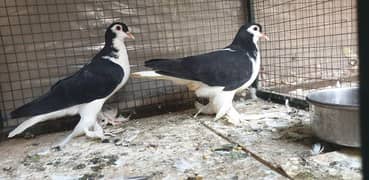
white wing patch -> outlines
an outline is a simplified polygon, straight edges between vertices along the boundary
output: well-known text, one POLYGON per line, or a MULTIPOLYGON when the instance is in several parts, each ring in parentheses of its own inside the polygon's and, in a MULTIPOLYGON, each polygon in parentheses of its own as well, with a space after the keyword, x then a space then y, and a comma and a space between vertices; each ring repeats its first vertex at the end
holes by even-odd
POLYGON ((113 57, 107 56, 102 56, 102 59, 105 59, 113 61, 113 57))
POLYGON ((233 52, 237 51, 230 48, 225 48, 220 50, 233 52))
POLYGON ((162 75, 157 73, 154 71, 142 71, 140 72, 136 72, 132 74, 132 76, 137 77, 161 77, 162 75))

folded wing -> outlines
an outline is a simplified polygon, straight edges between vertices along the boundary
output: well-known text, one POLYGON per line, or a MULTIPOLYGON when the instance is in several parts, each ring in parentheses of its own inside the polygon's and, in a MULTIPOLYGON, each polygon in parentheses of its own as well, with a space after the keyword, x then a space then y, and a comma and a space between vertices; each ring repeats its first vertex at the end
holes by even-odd
POLYGON ((12 112, 11 113, 12 118, 16 118, 29 116, 33 116, 51 112, 76 105, 90 102, 97 99, 104 98, 114 91, 114 90, 120 82, 124 74, 123 70, 117 65, 109 61, 99 60, 101 61, 94 61, 86 65, 80 70, 71 76, 61 80, 54 84, 48 92, 33 101, 22 106, 12 112))
POLYGON ((199 81, 204 83, 210 86, 217 86, 224 87, 224 90, 233 90, 241 86, 250 79, 252 72, 252 62, 248 55, 241 51, 233 51, 222 50, 196 56, 191 56, 183 58, 177 59, 156 59, 150 60, 145 62, 145 66, 150 67, 158 73, 163 75, 172 76, 178 78, 190 80, 199 81))

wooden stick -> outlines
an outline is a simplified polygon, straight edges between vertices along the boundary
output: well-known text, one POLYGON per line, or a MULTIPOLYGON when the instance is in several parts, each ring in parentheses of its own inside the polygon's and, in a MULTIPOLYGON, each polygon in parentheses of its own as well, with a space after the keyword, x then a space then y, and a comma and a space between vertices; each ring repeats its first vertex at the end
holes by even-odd
POLYGON ((251 156, 258 161, 271 169, 281 175, 289 179, 294 179, 286 173, 280 165, 278 165, 276 166, 266 160, 262 158, 256 154, 247 149, 246 147, 227 137, 222 134, 206 124, 202 121, 200 121, 201 124, 214 133, 220 137, 233 144, 235 144, 240 147, 243 151, 251 156))

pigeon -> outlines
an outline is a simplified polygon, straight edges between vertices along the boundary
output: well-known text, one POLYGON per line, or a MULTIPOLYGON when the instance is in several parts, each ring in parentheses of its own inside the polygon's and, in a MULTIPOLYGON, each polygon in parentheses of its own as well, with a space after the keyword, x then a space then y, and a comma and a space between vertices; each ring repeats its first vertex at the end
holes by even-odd
POLYGON ((9 138, 21 133, 28 128, 38 123, 52 119, 79 114, 80 120, 74 129, 58 146, 63 146, 69 142, 73 137, 85 134, 87 136, 91 138, 104 138, 103 128, 96 121, 97 116, 106 100, 119 90, 123 86, 125 85, 129 77, 130 72, 130 68, 127 51, 125 44, 125 39, 134 39, 126 24, 119 22, 115 22, 108 27, 105 33, 105 44, 102 50, 96 55, 92 59, 89 63, 85 65, 78 71, 70 76, 56 82, 47 93, 20 107, 10 113, 10 118, 20 118, 25 117, 29 118, 8 134, 9 138))
POLYGON ((178 84, 182 84, 187 85, 189 89, 195 91, 196 97, 206 98, 209 100, 209 104, 204 105, 196 101, 195 106, 198 111, 195 116, 200 113, 209 114, 216 114, 214 119, 217 120, 225 116, 232 124, 240 124, 240 115, 235 109, 232 104, 233 99, 236 93, 246 89, 252 84, 257 77, 260 69, 260 52, 257 43, 260 38, 270 40, 262 31, 262 25, 255 23, 249 23, 240 27, 240 28, 231 44, 222 49, 203 54, 174 59, 154 59, 145 61, 145 66, 152 69, 151 71, 142 71, 133 73, 131 77, 145 77, 149 78, 171 80, 178 84))

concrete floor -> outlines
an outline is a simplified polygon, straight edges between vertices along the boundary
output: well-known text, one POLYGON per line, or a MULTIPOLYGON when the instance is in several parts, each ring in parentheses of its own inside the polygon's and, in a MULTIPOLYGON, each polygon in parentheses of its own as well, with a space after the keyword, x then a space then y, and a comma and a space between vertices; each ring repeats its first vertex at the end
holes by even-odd
POLYGON ((241 100, 235 103, 235 107, 241 112, 244 120, 240 126, 231 125, 224 120, 214 122, 210 116, 200 116, 195 120, 192 116, 196 110, 191 110, 129 121, 117 126, 105 128, 105 132, 111 132, 116 135, 104 143, 84 137, 74 138, 62 151, 50 150, 51 146, 64 138, 69 132, 46 134, 30 139, 17 138, 0 143, 0 179, 114 179, 228 179, 286 179, 228 141, 208 129, 205 125, 243 146, 274 166, 284 170, 288 175, 295 179, 361 179, 360 153, 358 149, 335 146, 321 142, 312 137, 310 130, 308 112, 260 100, 241 100), (312 146, 320 142, 325 150, 321 153, 311 153, 312 146))

